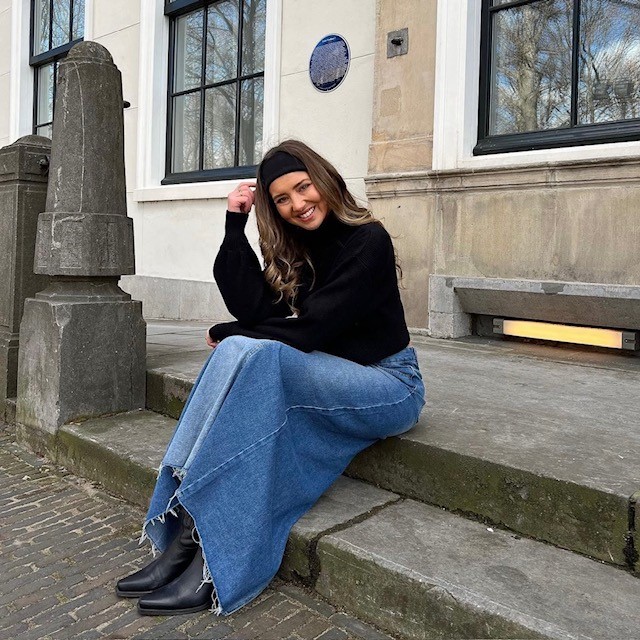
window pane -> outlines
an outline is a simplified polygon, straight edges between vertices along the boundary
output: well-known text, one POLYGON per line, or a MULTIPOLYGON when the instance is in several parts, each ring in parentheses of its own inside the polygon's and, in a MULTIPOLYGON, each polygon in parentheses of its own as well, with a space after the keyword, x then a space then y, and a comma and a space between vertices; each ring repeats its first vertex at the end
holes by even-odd
POLYGON ((205 77, 208 85, 237 77, 238 53, 238 23, 239 13, 238 0, 226 0, 211 5, 208 10, 206 65, 205 77))
POLYGON ((624 120, 640 117, 640 3, 622 2, 611 0, 583 0, 581 5, 580 52, 580 69, 578 97, 578 123, 589 124, 624 120))
POLYGON ((200 86, 201 82, 202 58, 202 48, 204 11, 200 10, 181 17, 176 20, 175 56, 174 75, 174 91, 177 92, 200 86))
POLYGON ((262 156, 262 136, 263 110, 264 94, 262 77, 257 79, 244 81, 241 88, 241 111, 239 151, 239 165, 251 165, 258 164, 262 156))
POLYGON ((205 107, 205 122, 204 169, 213 169, 235 166, 235 120, 236 102, 235 97, 236 83, 206 90, 205 107))
POLYGON ((182 172, 199 170, 200 119, 200 92, 174 97, 173 104, 173 133, 172 148, 173 152, 172 167, 172 172, 182 172))
POLYGON ((70 41, 70 0, 53 0, 52 33, 52 48, 60 46, 70 41))
POLYGON ((263 71, 264 65, 265 31, 266 19, 266 0, 244 0, 243 29, 242 70, 243 75, 247 75, 263 71))
POLYGON ((33 47, 34 55, 50 50, 49 39, 49 11, 50 7, 49 0, 34 0, 34 42, 33 47))
POLYGON ((50 138, 52 137, 52 126, 53 125, 49 124, 48 125, 44 125, 39 127, 36 127, 36 135, 44 136, 50 138))
POLYGON ((570 125, 571 61, 572 26, 572 3, 565 0, 545 0, 531 4, 507 9, 495 13, 493 17, 493 48, 492 52, 490 120, 489 131, 490 135, 517 133, 566 127, 570 125))
POLYGON ((74 0, 73 9, 73 33, 72 40, 83 38, 84 32, 85 10, 85 0, 74 0))
POLYGON ((54 62, 40 67, 36 70, 37 76, 37 106, 36 125, 40 125, 44 123, 50 123, 53 119, 53 106, 54 84, 54 62))

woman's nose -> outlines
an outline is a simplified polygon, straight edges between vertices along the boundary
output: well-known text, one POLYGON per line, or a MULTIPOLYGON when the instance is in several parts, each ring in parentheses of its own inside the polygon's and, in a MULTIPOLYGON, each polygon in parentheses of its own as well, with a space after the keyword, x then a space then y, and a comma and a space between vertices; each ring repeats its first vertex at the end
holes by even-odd
POLYGON ((294 194, 291 201, 292 203, 292 208, 296 211, 300 211, 305 209, 306 203, 302 195, 298 194, 294 194))

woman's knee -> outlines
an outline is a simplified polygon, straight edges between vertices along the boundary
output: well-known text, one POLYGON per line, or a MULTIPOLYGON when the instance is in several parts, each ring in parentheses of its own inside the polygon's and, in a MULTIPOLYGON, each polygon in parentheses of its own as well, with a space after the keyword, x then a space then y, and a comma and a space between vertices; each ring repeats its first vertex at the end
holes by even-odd
POLYGON ((282 343, 272 340, 251 338, 239 335, 234 335, 223 339, 216 348, 216 352, 232 354, 236 356, 251 354, 255 352, 272 349, 279 349, 282 343))

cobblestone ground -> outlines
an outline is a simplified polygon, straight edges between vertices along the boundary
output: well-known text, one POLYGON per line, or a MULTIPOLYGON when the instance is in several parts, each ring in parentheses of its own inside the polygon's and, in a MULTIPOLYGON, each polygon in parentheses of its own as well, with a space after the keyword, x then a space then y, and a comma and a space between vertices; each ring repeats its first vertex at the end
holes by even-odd
POLYGON ((388 636, 339 611, 298 587, 277 581, 254 602, 231 616, 218 618, 207 612, 187 616, 147 617, 137 615, 135 600, 117 598, 114 592, 115 580, 143 566, 150 559, 147 550, 136 545, 142 515, 140 510, 110 496, 84 480, 75 477, 16 446, 10 429, 0 426, 0 638, 9 640, 100 639, 151 639, 304 640, 344 640, 349 639, 390 640, 388 636))

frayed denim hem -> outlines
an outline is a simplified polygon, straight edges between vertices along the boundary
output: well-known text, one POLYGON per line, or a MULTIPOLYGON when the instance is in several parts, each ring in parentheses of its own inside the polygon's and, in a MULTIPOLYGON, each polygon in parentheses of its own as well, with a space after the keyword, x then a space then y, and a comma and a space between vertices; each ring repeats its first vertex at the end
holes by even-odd
MULTIPOLYGON (((202 580, 196 591, 197 592, 206 584, 211 584, 213 588, 212 595, 212 605, 208 611, 216 615, 228 615, 223 611, 217 594, 217 590, 207 562, 205 551, 195 521, 193 517, 179 500, 177 489, 169 500, 165 510, 156 516, 148 519, 144 523, 138 544, 141 545, 147 540, 151 546, 151 551, 154 558, 160 553, 160 550, 149 533, 150 527, 154 527, 157 524, 165 525, 167 515, 171 515, 177 518, 180 517, 175 508, 179 506, 186 511, 194 521, 194 526, 191 533, 193 539, 199 546, 204 560, 203 565, 202 580)), ((172 475, 182 481, 186 474, 186 470, 178 468, 166 467, 172 471, 172 475)), ((162 472, 163 466, 161 464, 158 475, 162 472)))

